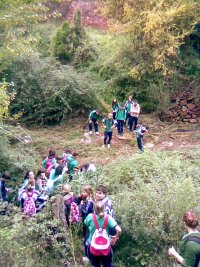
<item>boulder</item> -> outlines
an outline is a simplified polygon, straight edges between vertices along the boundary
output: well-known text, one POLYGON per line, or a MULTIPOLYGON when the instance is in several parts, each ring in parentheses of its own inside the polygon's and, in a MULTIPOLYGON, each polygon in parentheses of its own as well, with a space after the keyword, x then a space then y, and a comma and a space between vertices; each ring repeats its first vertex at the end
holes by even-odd
POLYGON ((198 122, 197 119, 191 119, 190 118, 189 123, 194 123, 194 124, 198 122))

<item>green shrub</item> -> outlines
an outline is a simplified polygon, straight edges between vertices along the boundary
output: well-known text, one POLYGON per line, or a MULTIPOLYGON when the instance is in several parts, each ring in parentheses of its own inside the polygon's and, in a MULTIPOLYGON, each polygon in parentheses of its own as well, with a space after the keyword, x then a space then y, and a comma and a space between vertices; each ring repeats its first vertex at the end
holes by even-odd
POLYGON ((68 266, 72 260, 71 248, 68 239, 68 235, 59 221, 52 219, 51 210, 47 206, 42 213, 36 215, 35 217, 27 219, 23 219, 18 210, 14 211, 17 213, 9 216, 1 216, 0 219, 1 228, 0 233, 0 240, 1 244, 0 251, 1 255, 0 262, 0 266, 9 267, 11 266, 16 267, 24 266, 29 267, 38 266, 45 267, 49 266, 53 267, 60 266, 68 266))
POLYGON ((15 84, 16 95, 15 99, 11 104, 11 113, 14 114, 21 112, 23 118, 26 123, 44 123, 42 124, 51 123, 58 123, 64 121, 69 114, 76 116, 79 114, 83 114, 93 108, 97 105, 96 94, 95 95, 96 87, 95 83, 90 82, 91 77, 86 74, 80 74, 75 71, 73 67, 63 65, 51 58, 42 59, 36 56, 33 58, 27 59, 23 59, 16 64, 12 69, 13 73, 12 79, 15 84))

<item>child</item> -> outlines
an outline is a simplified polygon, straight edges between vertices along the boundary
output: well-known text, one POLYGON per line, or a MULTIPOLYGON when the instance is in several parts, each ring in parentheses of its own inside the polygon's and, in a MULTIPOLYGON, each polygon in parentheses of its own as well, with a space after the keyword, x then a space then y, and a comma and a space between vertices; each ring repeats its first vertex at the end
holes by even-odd
POLYGON ((65 208, 66 220, 69 227, 70 224, 79 223, 80 221, 80 215, 79 210, 77 205, 74 201, 74 198, 75 200, 72 190, 71 192, 71 188, 68 184, 64 184, 62 187, 62 189, 64 196, 64 200, 65 208))
POLYGON ((6 182, 10 180, 11 180, 10 174, 8 172, 4 172, 6 173, 3 173, 1 178, 0 185, 0 200, 1 198, 3 202, 7 201, 7 192, 11 191, 9 190, 11 189, 6 188, 6 182))
POLYGON ((72 157, 73 151, 70 149, 66 149, 64 153, 62 155, 62 163, 68 164, 68 158, 72 157))
POLYGON ((116 114, 117 124, 118 131, 118 135, 121 136, 123 135, 123 128, 126 118, 126 112, 123 106, 121 106, 120 109, 119 108, 116 114))
POLYGON ((25 190, 22 196, 22 208, 26 216, 30 217, 36 214, 36 207, 35 202, 37 199, 38 195, 34 190, 33 183, 29 181, 27 190, 25 190))
POLYGON ((128 124, 128 128, 129 130, 130 120, 130 115, 131 105, 133 104, 132 97, 133 96, 129 96, 128 99, 125 104, 126 116, 126 120, 125 125, 127 121, 128 124))
POLYGON ((55 158, 56 154, 55 150, 51 150, 50 148, 49 153, 45 160, 43 161, 42 166, 43 168, 47 170, 47 175, 49 175, 50 171, 54 168, 56 163, 56 159, 55 158))
POLYGON ((106 147, 106 143, 107 143, 107 147, 110 148, 110 144, 112 139, 112 131, 115 126, 112 113, 109 113, 107 119, 106 117, 103 121, 103 125, 105 129, 104 136, 104 145, 103 143, 102 147, 106 147), (108 138, 108 143, 107 141, 108 138))
POLYGON ((40 171, 39 169, 36 177, 37 178, 36 183, 36 184, 38 188, 39 192, 43 192, 46 191, 46 186, 47 180, 46 173, 45 169, 40 169, 40 171))
POLYGON ((140 152, 143 152, 144 151, 143 144, 143 139, 144 133, 148 132, 149 127, 148 129, 148 127, 145 127, 141 125, 142 126, 138 126, 136 130, 136 135, 138 148, 140 152))
POLYGON ((101 110, 97 109, 95 110, 94 110, 90 113, 89 118, 89 133, 92 134, 92 124, 94 124, 95 131, 96 135, 99 135, 98 130, 98 121, 99 121, 101 117, 100 111, 101 110))
POLYGON ((96 201, 101 201, 104 205, 104 209, 105 213, 106 213, 112 216, 113 218, 114 216, 114 211, 112 206, 112 202, 109 198, 107 194, 107 188, 105 186, 101 185, 100 185, 96 188, 96 192, 95 195, 96 201))
POLYGON ((51 173, 50 171, 49 179, 47 181, 47 186, 46 184, 47 190, 48 192, 52 192, 55 188, 57 188, 62 181, 63 179, 63 166, 59 165, 55 168, 57 169, 52 169, 51 173))
POLYGON ((132 104, 131 105, 130 115, 129 124, 129 130, 132 131, 133 124, 134 122, 134 131, 136 130, 139 116, 140 114, 140 107, 136 99, 134 99, 132 104))
POLYGON ((94 163, 95 162, 91 160, 91 162, 90 163, 86 163, 80 166, 80 172, 85 173, 86 172, 90 172, 88 171, 92 172, 96 172, 96 167, 94 163))
POLYGON ((68 158, 68 167, 67 165, 69 177, 69 182, 73 179, 73 175, 77 172, 79 171, 78 163, 77 158, 78 158, 78 154, 77 152, 73 152, 72 157, 70 158, 68 158))
POLYGON ((112 113, 113 117, 113 120, 117 119, 116 118, 116 114, 117 110, 121 107, 120 106, 116 98, 115 98, 112 103, 112 109, 113 115, 112 113))

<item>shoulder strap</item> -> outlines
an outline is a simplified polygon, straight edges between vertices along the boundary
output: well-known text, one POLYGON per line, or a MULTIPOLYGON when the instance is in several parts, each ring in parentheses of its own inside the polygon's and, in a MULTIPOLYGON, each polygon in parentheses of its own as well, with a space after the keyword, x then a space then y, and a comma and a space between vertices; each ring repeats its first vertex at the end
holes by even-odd
POLYGON ((32 197, 33 195, 33 190, 31 194, 30 195, 27 189, 26 192, 26 193, 28 197, 32 197))
POLYGON ((99 230, 99 225, 97 219, 96 214, 92 214, 94 223, 97 230, 98 228, 99 230))
POLYGON ((106 217, 104 221, 104 223, 102 229, 106 229, 108 223, 109 217, 109 215, 106 215, 106 217))
POLYGON ((188 241, 193 241, 199 244, 200 244, 200 237, 194 236, 189 236, 187 240, 188 241))

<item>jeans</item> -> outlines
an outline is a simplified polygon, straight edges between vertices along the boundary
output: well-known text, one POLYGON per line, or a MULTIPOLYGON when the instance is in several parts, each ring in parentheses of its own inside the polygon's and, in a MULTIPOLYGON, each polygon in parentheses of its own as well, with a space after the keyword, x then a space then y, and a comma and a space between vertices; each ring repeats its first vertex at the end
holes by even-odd
POLYGON ((105 130, 104 135, 104 145, 106 145, 106 141, 108 145, 109 143, 110 145, 112 138, 112 132, 106 132, 105 130), (107 138, 108 139, 108 143, 107 140, 107 138))
POLYGON ((134 122, 134 130, 136 130, 138 121, 138 117, 130 116, 129 121, 129 130, 132 131, 133 124, 134 122))
POLYGON ((142 137, 137 137, 137 141, 138 149, 141 151, 143 151, 143 137, 141 136, 142 137))
POLYGON ((95 132, 98 132, 98 125, 97 120, 93 119, 91 119, 92 121, 93 122, 89 123, 89 131, 92 131, 93 127, 93 123, 94 124, 95 132))
POLYGON ((116 118, 116 112, 113 112, 113 120, 117 119, 116 118))
POLYGON ((121 135, 123 134, 123 126, 124 122, 125 121, 121 120, 116 121, 118 122, 117 126, 118 130, 118 134, 121 135))
POLYGON ((130 113, 127 112, 126 117, 126 121, 124 124, 125 127, 126 125, 126 123, 127 121, 128 127, 129 129, 130 127, 130 113))

